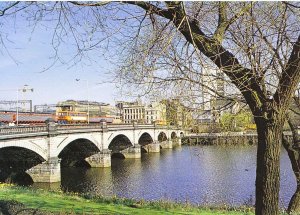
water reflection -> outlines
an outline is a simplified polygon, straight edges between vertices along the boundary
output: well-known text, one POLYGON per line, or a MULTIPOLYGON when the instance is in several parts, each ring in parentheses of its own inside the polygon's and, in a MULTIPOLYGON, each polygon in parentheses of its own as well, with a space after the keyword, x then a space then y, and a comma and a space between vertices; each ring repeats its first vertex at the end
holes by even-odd
MULTIPOLYGON (((75 168, 63 168, 61 186, 64 191, 69 191, 83 193, 90 193, 94 195, 110 196, 115 195, 122 197, 151 200, 164 199, 169 199, 175 201, 187 201, 198 204, 220 204, 224 203, 232 205, 250 204, 254 204, 255 189, 256 147, 252 146, 227 147, 213 146, 181 146, 183 147, 168 150, 164 150, 160 153, 143 154, 141 159, 113 159, 111 168, 93 168, 89 169, 75 168)), ((282 205, 287 205, 294 191, 296 184, 286 152, 283 150, 281 162, 281 178, 282 176, 280 199, 282 205)))

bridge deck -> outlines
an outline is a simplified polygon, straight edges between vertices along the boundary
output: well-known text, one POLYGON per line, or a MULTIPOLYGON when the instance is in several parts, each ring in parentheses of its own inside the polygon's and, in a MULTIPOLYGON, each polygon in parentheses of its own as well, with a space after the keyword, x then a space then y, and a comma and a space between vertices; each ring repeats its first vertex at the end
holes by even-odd
MULTIPOLYGON (((49 127, 45 125, 46 126, 14 126, 0 127, 0 140, 26 137, 39 136, 45 136, 52 132, 56 134, 84 133, 89 132, 99 132, 108 131, 123 130, 146 129, 170 129, 170 127, 164 126, 158 126, 151 124, 103 124, 75 124, 73 125, 57 125, 49 127)), ((175 130, 179 128, 171 128, 175 130)))

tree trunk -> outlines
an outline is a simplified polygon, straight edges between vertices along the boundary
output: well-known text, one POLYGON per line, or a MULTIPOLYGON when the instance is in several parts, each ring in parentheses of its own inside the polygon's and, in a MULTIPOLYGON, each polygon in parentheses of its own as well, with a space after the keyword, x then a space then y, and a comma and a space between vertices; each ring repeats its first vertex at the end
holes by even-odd
POLYGON ((289 203, 288 209, 288 213, 291 214, 299 214, 300 212, 300 186, 298 183, 297 188, 291 199, 289 203))
POLYGON ((257 162, 256 179, 256 207, 255 209, 256 215, 279 215, 279 204, 280 174, 280 148, 282 140, 282 133, 283 127, 282 123, 278 120, 267 120, 262 117, 258 117, 254 120, 256 121, 258 136, 257 162))
MULTIPOLYGON (((298 161, 299 163, 299 152, 298 150, 293 148, 293 143, 291 143, 284 137, 283 138, 283 145, 287 152, 291 162, 292 168, 296 178, 297 184, 297 188, 290 201, 289 204, 287 212, 290 214, 297 213, 295 214, 300 214, 300 171, 298 161)), ((293 139, 293 141, 294 143, 295 139, 293 139)))
POLYGON ((283 145, 287 152, 290 159, 293 171, 296 178, 297 186, 297 188, 290 201, 289 204, 287 212, 290 214, 300 214, 300 168, 299 164, 300 160, 299 153, 299 145, 300 139, 298 133, 296 124, 290 119, 288 119, 288 123, 291 129, 293 136, 293 140, 294 141, 290 142, 282 135, 283 145))

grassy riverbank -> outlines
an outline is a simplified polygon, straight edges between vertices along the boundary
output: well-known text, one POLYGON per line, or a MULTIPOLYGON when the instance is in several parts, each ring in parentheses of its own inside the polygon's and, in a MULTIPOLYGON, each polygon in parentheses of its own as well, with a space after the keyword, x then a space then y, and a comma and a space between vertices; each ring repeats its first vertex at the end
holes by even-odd
MULTIPOLYGON (((247 215, 254 214, 252 209, 246 208, 237 210, 225 207, 217 209, 206 207, 197 207, 186 204, 173 203, 165 201, 158 201, 154 202, 130 200, 131 199, 113 198, 93 197, 85 195, 80 196, 76 194, 66 194, 56 191, 34 190, 36 189, 25 188, 3 184, 0 184, 0 200, 2 203, 11 201, 21 203, 26 208, 38 209, 40 211, 52 212, 55 214, 127 214, 139 214, 144 215, 148 214, 150 215, 155 214, 159 215, 164 214, 192 214, 215 215, 237 215, 242 214, 247 215)), ((1 204, 0 206, 0 213, 1 211, 1 204)))

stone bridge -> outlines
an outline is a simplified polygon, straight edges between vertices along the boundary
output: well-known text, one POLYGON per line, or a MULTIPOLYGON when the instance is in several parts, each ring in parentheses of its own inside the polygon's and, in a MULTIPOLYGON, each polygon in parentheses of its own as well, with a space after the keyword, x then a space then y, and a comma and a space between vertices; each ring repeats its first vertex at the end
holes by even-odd
POLYGON ((177 128, 153 125, 125 124, 108 124, 104 123, 97 125, 57 125, 51 122, 46 126, 6 127, 0 128, 0 181, 6 180, 12 174, 26 171, 34 182, 59 182, 61 178, 60 174, 61 166, 78 166, 101 167, 111 167, 111 157, 116 156, 127 158, 141 158, 141 152, 160 152, 160 148, 171 148, 177 145, 181 145, 181 138, 184 134, 184 131, 177 128))

